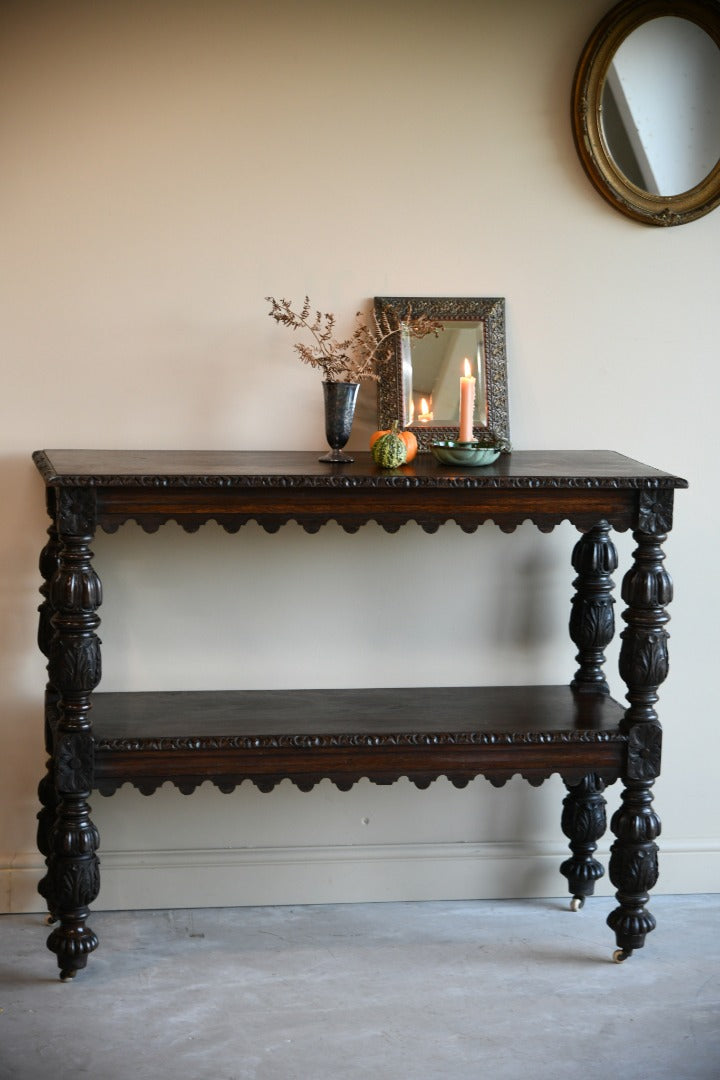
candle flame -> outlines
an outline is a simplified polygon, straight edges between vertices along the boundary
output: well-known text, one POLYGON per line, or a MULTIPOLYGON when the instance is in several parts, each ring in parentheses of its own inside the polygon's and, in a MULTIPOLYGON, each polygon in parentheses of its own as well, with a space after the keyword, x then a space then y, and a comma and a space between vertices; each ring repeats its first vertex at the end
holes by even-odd
POLYGON ((471 377, 472 373, 472 370, 470 362, 468 358, 465 358, 464 363, 464 377, 471 377))
POLYGON ((429 407, 428 401, 423 397, 421 401, 419 420, 426 423, 433 419, 433 415, 429 407))

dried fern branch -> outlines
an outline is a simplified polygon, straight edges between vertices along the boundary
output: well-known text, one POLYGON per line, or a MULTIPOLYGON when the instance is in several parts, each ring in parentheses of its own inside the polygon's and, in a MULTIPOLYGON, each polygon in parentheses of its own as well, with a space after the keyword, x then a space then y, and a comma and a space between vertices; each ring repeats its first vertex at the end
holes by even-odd
POLYGON ((295 310, 290 301, 269 296, 265 298, 271 305, 270 315, 277 322, 295 331, 304 330, 310 334, 314 344, 296 343, 294 347, 302 361, 323 371, 326 381, 360 382, 379 379, 379 368, 387 358, 393 337, 405 330, 411 337, 420 338, 432 333, 437 336, 443 324, 422 315, 415 317, 409 309, 398 325, 391 324, 385 312, 378 316, 374 310, 368 315, 356 312, 357 324, 352 334, 344 340, 338 340, 334 335, 336 320, 334 314, 313 310, 307 295, 300 310, 295 310))

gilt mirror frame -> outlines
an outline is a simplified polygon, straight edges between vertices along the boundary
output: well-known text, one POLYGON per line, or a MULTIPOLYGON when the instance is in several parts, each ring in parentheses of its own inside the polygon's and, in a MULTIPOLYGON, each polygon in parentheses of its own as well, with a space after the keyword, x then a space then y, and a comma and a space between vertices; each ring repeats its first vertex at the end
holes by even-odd
POLYGON ((669 196, 651 194, 631 182, 617 166, 608 148, 602 124, 602 96, 609 67, 620 45, 637 28, 656 18, 671 17, 686 19, 696 24, 720 47, 720 7, 716 0, 621 0, 599 23, 586 43, 575 73, 572 98, 572 127, 576 148, 584 169, 594 187, 612 206, 626 216, 649 225, 674 226, 690 222, 710 212, 720 204, 720 160, 696 186, 684 192, 669 196))
MULTIPOLYGON (((510 450, 504 298, 452 297, 376 297, 374 301, 377 317, 386 317, 392 327, 399 327, 409 312, 414 316, 423 315, 430 319, 447 324, 473 322, 482 324, 483 358, 482 382, 485 392, 486 405, 485 424, 473 423, 473 437, 484 444, 498 446, 504 451, 510 450)), ((380 373, 377 389, 378 425, 380 429, 390 428, 396 419, 402 424, 408 410, 406 373, 409 358, 406 351, 413 343, 397 333, 393 336, 391 348, 380 373)), ((430 424, 425 425, 413 424, 410 428, 417 438, 420 452, 429 451, 433 442, 458 439, 459 427, 430 424)))

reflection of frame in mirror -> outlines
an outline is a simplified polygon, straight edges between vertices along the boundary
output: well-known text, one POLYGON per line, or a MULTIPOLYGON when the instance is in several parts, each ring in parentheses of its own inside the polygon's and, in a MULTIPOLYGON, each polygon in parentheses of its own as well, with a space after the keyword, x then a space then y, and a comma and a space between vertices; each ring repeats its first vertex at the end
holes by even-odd
POLYGON ((460 377, 467 372, 476 379, 475 407, 473 417, 473 438, 485 444, 510 450, 506 358, 504 298, 375 297, 377 314, 387 317, 391 325, 400 326, 409 313, 426 316, 443 324, 439 333, 417 340, 404 333, 394 336, 392 349, 381 372, 378 388, 378 427, 389 428, 396 419, 415 433, 421 451, 429 450, 432 442, 457 439, 459 430, 460 377))

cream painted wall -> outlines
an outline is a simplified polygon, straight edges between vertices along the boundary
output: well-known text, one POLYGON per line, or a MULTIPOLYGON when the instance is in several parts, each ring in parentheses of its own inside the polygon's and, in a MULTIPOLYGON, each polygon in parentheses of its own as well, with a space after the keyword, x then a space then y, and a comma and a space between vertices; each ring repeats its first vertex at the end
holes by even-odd
MULTIPOLYGON (((320 448, 323 444, 320 379, 292 353, 290 336, 267 317, 266 294, 311 298, 346 321, 376 294, 504 295, 507 303, 512 433, 516 448, 610 447, 688 477, 667 549, 678 597, 672 608, 672 673, 660 696, 667 748, 657 803, 665 823, 660 891, 719 889, 720 813, 712 794, 720 748, 710 662, 718 650, 718 580, 711 568, 718 531, 718 501, 708 495, 716 470, 719 213, 679 229, 655 230, 624 220, 595 195, 575 156, 567 113, 574 62, 607 1, 502 2, 230 3, 215 3, 5 4, 0 15, 0 170, 2 430, 1 740, 0 909, 33 910, 40 861, 34 849, 35 787, 42 769, 41 710, 44 665, 35 645, 37 559, 45 528, 42 488, 29 454, 41 446, 320 448)), ((369 526, 351 537, 330 526, 310 538, 292 525, 270 538, 251 525, 233 538, 211 525, 190 538, 171 525, 150 538, 131 525, 94 546, 104 587, 104 689, 367 685, 566 680, 575 666, 566 631, 572 577, 569 526, 542 538, 528 525, 506 538, 489 526, 468 537, 450 525, 431 538, 411 526, 392 538, 369 526)), ((516 779, 499 792, 480 779, 461 792, 440 781, 423 793, 403 781, 388 789, 363 783, 343 795, 324 782, 310 795, 284 784, 267 796, 246 785, 228 797, 205 785, 189 799, 166 787, 150 800, 129 789, 92 804, 102 837, 103 889, 97 906, 116 907, 410 897, 562 894, 558 778, 536 791, 516 779)), ((364 448, 375 417, 373 395, 364 387, 351 445, 364 448)), ((621 557, 627 561, 632 541, 620 536, 621 557)))

